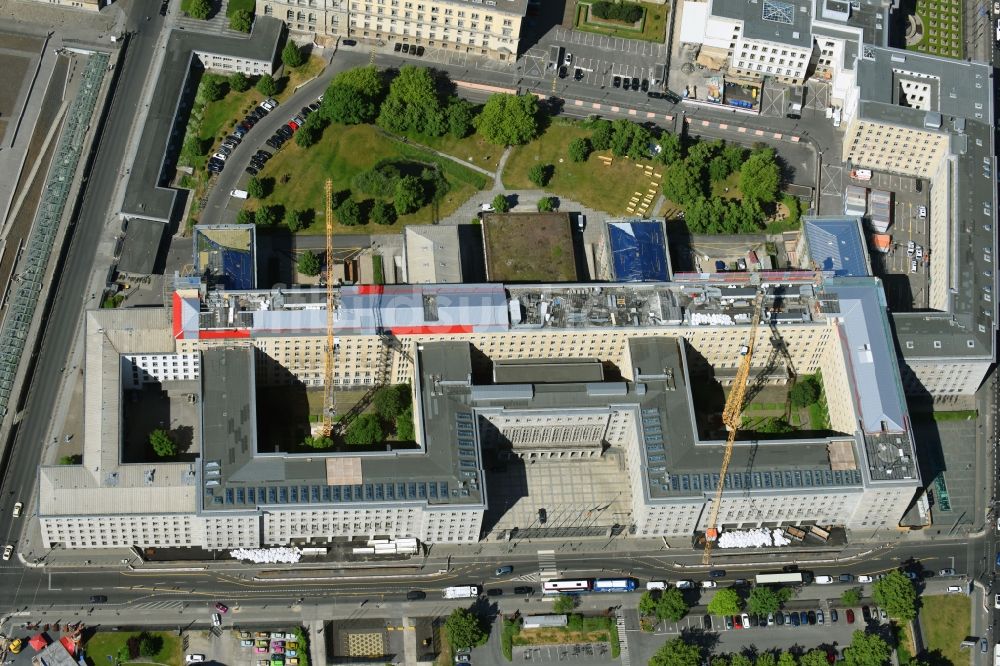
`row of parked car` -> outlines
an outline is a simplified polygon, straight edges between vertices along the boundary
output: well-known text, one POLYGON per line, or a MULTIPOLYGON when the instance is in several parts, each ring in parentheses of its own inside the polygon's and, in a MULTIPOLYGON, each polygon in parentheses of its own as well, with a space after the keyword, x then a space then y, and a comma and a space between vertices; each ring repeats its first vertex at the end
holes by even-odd
MULTIPOLYGON (((273 135, 264 142, 277 152, 286 142, 290 140, 296 131, 304 124, 307 117, 319 108, 323 96, 321 95, 317 101, 301 108, 299 114, 295 115, 286 123, 277 129, 273 135)), ((261 170, 268 159, 273 155, 269 152, 260 148, 250 161, 250 165, 245 170, 249 175, 254 176, 261 170)))
POLYGON ((397 42, 394 46, 394 52, 400 52, 398 53, 413 55, 418 57, 422 57, 425 51, 424 47, 419 45, 411 45, 407 43, 403 43, 397 42))
POLYGON ((246 117, 235 125, 231 134, 225 138, 208 161, 207 170, 213 173, 221 173, 224 169, 227 160, 246 135, 258 121, 262 119, 279 104, 272 98, 268 98, 248 113, 246 117))
MULTIPOLYGON (((779 611, 765 616, 746 613, 724 617, 725 628, 731 630, 737 630, 750 628, 780 626, 802 626, 825 625, 828 619, 830 624, 834 624, 840 621, 840 611, 831 608, 828 615, 821 609, 816 610, 788 611, 779 611)), ((887 621, 888 617, 887 612, 883 609, 862 606, 861 611, 863 620, 866 624, 872 622, 887 621)), ((847 624, 854 624, 856 620, 856 614, 854 609, 850 608, 843 611, 847 624)), ((703 621, 704 628, 710 631, 713 627, 712 615, 705 615, 703 621)))

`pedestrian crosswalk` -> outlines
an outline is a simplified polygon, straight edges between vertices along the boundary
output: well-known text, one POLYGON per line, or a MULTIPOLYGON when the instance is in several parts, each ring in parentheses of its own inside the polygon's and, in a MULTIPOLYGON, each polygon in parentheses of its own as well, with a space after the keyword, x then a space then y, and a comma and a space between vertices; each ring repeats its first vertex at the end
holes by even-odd
POLYGON ((146 610, 159 609, 163 610, 168 609, 182 609, 186 604, 186 602, 179 600, 174 600, 170 601, 142 602, 130 605, 130 608, 135 609, 142 609, 146 610))
POLYGON ((620 610, 616 612, 616 623, 618 638, 620 645, 620 660, 622 666, 630 666, 630 658, 624 617, 620 610))
POLYGON ((554 550, 537 550, 539 565, 539 576, 541 581, 547 581, 558 577, 558 572, 554 550))

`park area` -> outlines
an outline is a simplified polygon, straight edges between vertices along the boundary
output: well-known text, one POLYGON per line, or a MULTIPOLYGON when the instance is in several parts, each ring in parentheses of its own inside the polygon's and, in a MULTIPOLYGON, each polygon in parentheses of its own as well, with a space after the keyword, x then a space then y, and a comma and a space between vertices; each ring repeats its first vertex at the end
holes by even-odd
MULTIPOLYGON (((346 193, 359 204, 363 220, 374 202, 355 186, 355 177, 381 164, 394 163, 402 171, 416 167, 437 169, 448 186, 438 201, 424 205, 413 213, 399 216, 393 224, 379 225, 360 225, 366 231, 378 233, 399 232, 405 225, 433 223, 450 215, 476 192, 487 185, 486 177, 453 161, 392 137, 371 125, 329 125, 316 144, 305 149, 291 141, 269 161, 261 174, 261 179, 273 179, 275 186, 258 204, 265 206, 281 206, 285 210, 314 211, 311 223, 302 233, 324 234, 324 187, 326 178, 332 179, 335 193, 346 193)), ((334 227, 334 233, 357 232, 359 227, 338 223, 334 227)))
POLYGON ((963 0, 917 0, 914 15, 908 18, 910 22, 907 28, 906 43, 908 49, 949 58, 962 58, 964 50, 963 37, 963 0))
POLYGON ((162 664, 166 666, 177 666, 184 663, 181 642, 177 635, 167 632, 98 632, 86 639, 83 648, 89 663, 95 666, 111 663, 121 663, 132 661, 150 664, 162 664))
POLYGON ((528 176, 532 167, 538 164, 554 164, 554 171, 551 179, 544 188, 547 192, 572 199, 588 207, 615 215, 627 215, 630 199, 638 192, 646 192, 651 186, 651 178, 645 174, 651 169, 662 170, 662 166, 649 160, 634 160, 623 157, 611 157, 610 151, 594 152, 585 162, 572 162, 567 157, 568 146, 575 139, 588 138, 592 131, 578 123, 554 121, 540 137, 513 149, 503 174, 503 186, 508 189, 537 189, 528 176))
POLYGON ((923 596, 919 617, 924 646, 930 658, 924 661, 932 664, 941 665, 950 663, 955 666, 969 663, 970 653, 960 648, 961 641, 970 634, 970 597, 958 594, 923 596))
POLYGON ((578 30, 627 39, 636 39, 660 43, 664 42, 665 28, 669 11, 668 5, 648 3, 620 3, 641 8, 641 18, 633 22, 611 18, 602 18, 596 15, 594 7, 600 3, 589 3, 581 2, 577 4, 575 26, 578 30))

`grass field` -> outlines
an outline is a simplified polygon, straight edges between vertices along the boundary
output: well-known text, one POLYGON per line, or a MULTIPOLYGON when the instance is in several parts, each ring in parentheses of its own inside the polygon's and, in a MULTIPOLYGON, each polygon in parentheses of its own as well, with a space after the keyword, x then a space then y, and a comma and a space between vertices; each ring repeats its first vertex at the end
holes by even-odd
POLYGON ((475 133, 459 140, 449 135, 438 137, 430 137, 414 135, 408 136, 411 140, 433 149, 452 156, 484 169, 495 172, 499 165, 499 161, 503 153, 503 147, 496 146, 488 142, 475 133))
POLYGON ((650 187, 650 180, 637 165, 651 165, 658 174, 662 172, 662 165, 647 161, 638 162, 625 158, 615 158, 609 167, 598 156, 609 156, 610 152, 593 153, 585 163, 572 163, 566 153, 570 142, 579 137, 589 137, 590 131, 574 123, 554 122, 540 138, 514 149, 506 165, 503 175, 503 185, 509 189, 538 189, 528 178, 528 171, 536 164, 551 164, 555 166, 553 178, 545 187, 546 191, 572 199, 592 208, 614 215, 627 214, 626 208, 635 192, 645 193, 650 187))
POLYGON ((920 612, 921 626, 926 647, 929 652, 936 652, 955 666, 959 666, 969 663, 969 653, 961 650, 959 646, 962 639, 970 633, 970 598, 964 595, 952 595, 922 596, 922 608, 920 612))
POLYGON ((910 48, 917 51, 950 58, 963 58, 963 0, 916 0, 916 13, 923 25, 924 31, 923 39, 910 48))
MULTIPOLYGON (((89 662, 97 666, 101 666, 114 661, 122 648, 126 645, 128 638, 135 634, 128 632, 98 632, 87 640, 83 647, 89 662)), ((136 662, 163 664, 169 666, 180 666, 184 661, 182 651, 181 642, 175 634, 166 632, 149 632, 155 636, 159 636, 163 641, 163 646, 160 652, 152 657, 142 657, 136 662)))
POLYGON ((640 31, 629 26, 614 27, 606 25, 609 21, 601 20, 600 24, 592 23, 587 21, 587 5, 581 2, 577 5, 575 26, 578 30, 627 39, 637 39, 646 41, 663 42, 665 37, 666 20, 669 12, 668 6, 649 3, 638 3, 645 9, 640 31))
MULTIPOLYGON (((326 128, 320 141, 308 149, 303 149, 291 141, 269 161, 260 177, 274 177, 277 185, 273 194, 263 200, 263 204, 281 204, 287 209, 316 211, 315 220, 304 233, 323 233, 324 181, 332 178, 335 192, 350 189, 353 176, 370 168, 381 159, 398 158, 438 164, 451 187, 438 207, 437 218, 447 217, 478 190, 486 186, 486 178, 447 159, 385 136, 369 125, 346 126, 334 125, 326 128)), ((401 216, 393 225, 365 225, 350 228, 335 223, 335 233, 396 233, 406 224, 430 223, 435 219, 434 205, 427 205, 413 214, 401 216)), ((358 193, 352 194, 359 203, 367 198, 358 193)))

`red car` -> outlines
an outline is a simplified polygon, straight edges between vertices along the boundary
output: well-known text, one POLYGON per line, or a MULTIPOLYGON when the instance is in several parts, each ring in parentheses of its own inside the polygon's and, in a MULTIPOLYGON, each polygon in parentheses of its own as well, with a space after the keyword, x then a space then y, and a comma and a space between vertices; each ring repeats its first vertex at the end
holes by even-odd
POLYGON ((296 122, 292 121, 291 121, 287 123, 287 125, 293 132, 297 130, 299 126, 296 122))
POLYGON ((221 613, 227 613, 229 609, 228 608, 228 607, 220 602, 216 602, 214 606, 216 610, 220 612, 221 613))
POLYGON ((734 629, 744 629, 743 624, 740 615, 734 615, 733 617, 734 629))
POLYGON ((855 621, 855 614, 853 610, 851 609, 847 609, 846 612, 846 616, 848 624, 853 624, 855 621))

